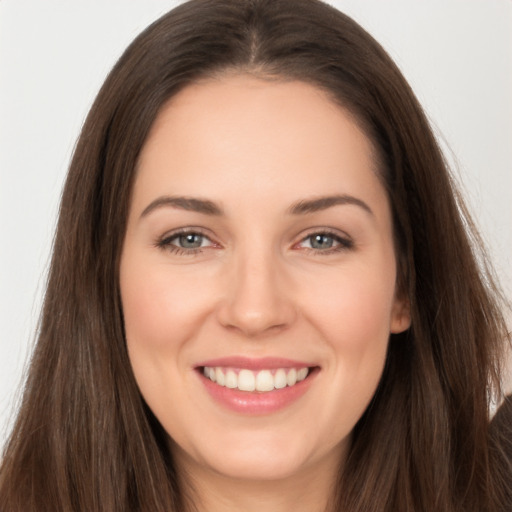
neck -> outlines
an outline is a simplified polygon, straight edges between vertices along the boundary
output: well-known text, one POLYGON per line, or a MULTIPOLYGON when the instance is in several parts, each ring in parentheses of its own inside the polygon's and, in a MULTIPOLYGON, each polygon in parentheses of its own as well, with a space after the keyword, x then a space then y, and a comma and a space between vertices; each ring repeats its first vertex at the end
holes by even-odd
POLYGON ((185 475, 183 488, 187 504, 186 512, 196 512, 206 510, 210 512, 231 512, 243 510, 245 512, 322 512, 330 512, 339 469, 339 452, 337 458, 331 455, 324 460, 303 469, 294 475, 272 480, 255 480, 243 478, 235 478, 221 474, 209 468, 197 466, 189 460, 185 462, 183 458, 178 465, 181 476, 185 475))

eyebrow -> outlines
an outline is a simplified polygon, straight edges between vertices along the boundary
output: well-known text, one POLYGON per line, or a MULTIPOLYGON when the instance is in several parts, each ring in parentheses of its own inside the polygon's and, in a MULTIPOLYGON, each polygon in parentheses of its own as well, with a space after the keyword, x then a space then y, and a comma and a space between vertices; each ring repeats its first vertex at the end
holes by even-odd
POLYGON ((207 215, 220 216, 224 214, 223 210, 215 203, 209 200, 190 197, 176 196, 162 196, 151 202, 143 211, 140 216, 141 218, 146 216, 156 209, 164 207, 169 207, 206 214, 207 215))
MULTIPOLYGON (((140 219, 148 215, 153 211, 159 208, 168 207, 205 214, 213 216, 222 216, 224 213, 221 207, 212 201, 205 199, 181 196, 162 196, 151 202, 143 211, 140 216, 140 219)), ((355 205, 360 207, 373 216, 371 208, 363 201, 355 197, 348 195, 333 195, 331 196, 324 196, 308 200, 301 200, 293 204, 287 211, 291 215, 301 215, 321 211, 339 205, 355 205)))
POLYGON ((368 213, 373 216, 373 212, 369 206, 362 200, 349 195, 334 195, 330 196, 324 196, 308 200, 302 200, 295 203, 288 209, 288 213, 295 215, 307 214, 325 210, 334 206, 341 205, 354 205, 360 207, 368 213))

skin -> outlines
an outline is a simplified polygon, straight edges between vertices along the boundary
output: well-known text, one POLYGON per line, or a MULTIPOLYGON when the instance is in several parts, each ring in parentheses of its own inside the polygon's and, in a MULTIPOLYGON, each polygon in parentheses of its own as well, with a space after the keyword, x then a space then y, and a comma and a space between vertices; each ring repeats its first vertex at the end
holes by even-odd
POLYGON ((121 293, 129 354, 135 377, 145 400, 170 436, 170 446, 177 466, 195 489, 195 500, 209 512, 235 510, 306 511, 325 510, 337 472, 349 446, 351 431, 373 396, 382 373, 390 333, 406 330, 410 322, 407 303, 396 295, 396 262, 389 202, 379 178, 371 143, 349 114, 314 86, 294 81, 266 81, 243 75, 228 75, 218 79, 200 82, 183 89, 161 109, 140 157, 120 267, 121 293), (281 357, 304 361, 319 369, 304 396, 273 414, 249 415, 226 409, 208 394, 195 366, 201 361, 234 355, 252 357, 281 357), (192 197, 213 202, 223 213, 219 215, 183 209, 183 205, 154 204, 164 196, 192 197), (358 201, 295 214, 289 210, 299 202, 332 195, 349 196, 358 201), (199 250, 186 249, 175 234, 181 227, 204 235, 199 250), (314 246, 311 235, 327 233, 330 248, 314 246))

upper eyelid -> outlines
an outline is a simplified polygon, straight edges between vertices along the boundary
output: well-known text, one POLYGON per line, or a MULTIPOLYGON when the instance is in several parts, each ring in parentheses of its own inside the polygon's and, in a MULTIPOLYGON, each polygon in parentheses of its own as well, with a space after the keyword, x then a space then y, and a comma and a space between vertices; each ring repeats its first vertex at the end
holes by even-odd
MULTIPOLYGON (((327 235, 339 240, 353 242, 353 238, 346 232, 338 229, 320 226, 315 226, 302 231, 300 235, 296 236, 293 245, 296 245, 304 241, 315 234, 322 234, 327 235)), ((213 244, 226 245, 222 243, 219 243, 214 235, 207 229, 197 226, 185 226, 167 232, 158 238, 158 242, 164 242, 186 234, 197 234, 206 238, 213 244)))
POLYGON ((334 238, 353 241, 353 237, 348 234, 347 232, 340 230, 332 228, 324 227, 315 227, 307 230, 300 235, 299 241, 302 241, 316 234, 323 234, 331 236, 334 238))
POLYGON ((209 236, 203 233, 202 230, 196 228, 192 229, 188 228, 178 228, 156 239, 154 243, 154 247, 160 250, 182 256, 192 256, 202 252, 206 249, 215 248, 219 247, 217 243, 209 236), (182 236, 186 235, 191 234, 198 235, 208 240, 209 244, 205 246, 193 247, 189 248, 180 246, 175 240, 182 236))
POLYGON ((183 252, 191 254, 198 251, 202 251, 211 247, 219 247, 220 244, 210 235, 205 233, 203 229, 196 227, 182 227, 184 228, 179 228, 169 231, 155 239, 153 244, 155 248, 164 249, 169 249, 174 248, 183 252), (174 241, 179 237, 188 234, 195 234, 205 238, 209 241, 209 245, 195 248, 183 248, 174 241))
POLYGON ((299 241, 300 242, 307 240, 315 236, 319 235, 323 235, 327 237, 331 238, 335 240, 348 240, 348 237, 341 236, 337 234, 329 232, 324 231, 322 232, 313 232, 301 238, 299 241))
POLYGON ((330 254, 337 253, 342 251, 354 249, 356 246, 354 239, 344 231, 334 230, 331 228, 314 228, 306 234, 301 236, 299 240, 293 244, 293 248, 310 252, 314 254, 322 255, 326 256, 330 254), (334 239, 336 243, 334 246, 326 249, 319 249, 311 247, 296 247, 302 244, 315 235, 325 235, 334 239))
POLYGON ((166 239, 173 240, 184 236, 191 235, 196 235, 211 242, 212 244, 214 243, 209 236, 206 235, 200 232, 194 231, 184 231, 186 232, 176 233, 171 235, 166 239))
POLYGON ((206 230, 202 228, 190 226, 191 227, 176 228, 178 229, 171 230, 159 237, 160 241, 176 238, 176 237, 188 234, 197 234, 209 239, 210 241, 214 242, 212 235, 206 230))

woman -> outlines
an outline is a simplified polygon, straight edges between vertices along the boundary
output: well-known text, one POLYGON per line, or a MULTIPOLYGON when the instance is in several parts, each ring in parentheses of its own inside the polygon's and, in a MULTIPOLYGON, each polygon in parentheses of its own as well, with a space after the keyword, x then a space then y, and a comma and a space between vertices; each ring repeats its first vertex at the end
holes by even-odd
POLYGON ((64 190, 39 339, 30 370, 23 404, 4 458, 0 476, 1 510, 254 510, 389 510, 506 510, 509 483, 503 479, 501 453, 489 429, 489 400, 500 392, 500 360, 507 334, 492 276, 479 268, 465 226, 472 226, 452 185, 440 152, 417 100, 392 61, 371 37, 343 14, 317 1, 192 1, 179 7, 152 25, 129 47, 107 79, 83 127, 64 190))

